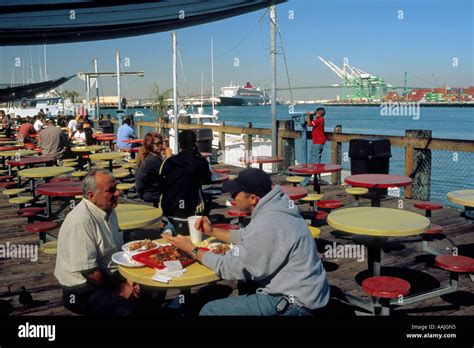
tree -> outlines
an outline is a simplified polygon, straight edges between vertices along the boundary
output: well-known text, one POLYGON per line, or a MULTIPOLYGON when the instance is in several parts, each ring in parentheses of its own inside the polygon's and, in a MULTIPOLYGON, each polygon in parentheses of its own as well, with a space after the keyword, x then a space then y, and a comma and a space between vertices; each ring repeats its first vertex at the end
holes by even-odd
POLYGON ((166 113, 167 107, 167 102, 166 100, 170 97, 172 93, 172 89, 168 89, 163 92, 160 92, 160 87, 155 83, 154 82, 150 89, 150 94, 152 101, 152 106, 153 110, 157 113, 158 117, 159 118, 163 117, 166 113))

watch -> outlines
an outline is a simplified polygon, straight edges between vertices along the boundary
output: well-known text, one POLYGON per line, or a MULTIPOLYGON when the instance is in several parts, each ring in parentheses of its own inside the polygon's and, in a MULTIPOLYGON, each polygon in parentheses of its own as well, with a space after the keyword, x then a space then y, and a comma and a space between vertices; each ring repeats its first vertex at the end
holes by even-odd
POLYGON ((197 247, 195 247, 191 252, 192 257, 195 259, 197 259, 197 254, 200 249, 197 247))

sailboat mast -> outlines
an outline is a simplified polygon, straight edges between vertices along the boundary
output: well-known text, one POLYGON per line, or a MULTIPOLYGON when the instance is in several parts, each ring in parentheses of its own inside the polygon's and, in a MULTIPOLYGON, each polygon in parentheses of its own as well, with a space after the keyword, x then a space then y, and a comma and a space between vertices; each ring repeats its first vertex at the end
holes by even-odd
POLYGON ((214 115, 215 106, 214 93, 214 71, 213 44, 213 39, 211 36, 211 95, 212 111, 212 115, 214 115))
POLYGON ((49 80, 48 79, 47 70, 47 62, 46 49, 46 45, 44 44, 43 50, 44 58, 44 73, 45 81, 49 80))
POLYGON ((173 95, 174 117, 174 146, 173 151, 176 155, 178 152, 178 107, 177 84, 177 45, 176 32, 172 32, 172 48, 173 58, 172 62, 173 68, 173 95))
MULTIPOLYGON (((277 136, 276 113, 276 9, 275 5, 270 7, 270 36, 271 46, 270 50, 271 62, 271 118, 272 140, 272 156, 277 156, 277 136)), ((276 172, 276 165, 272 163, 272 172, 276 172)))
POLYGON ((118 101, 117 110, 121 110, 121 95, 120 76, 120 54, 118 50, 116 50, 116 55, 115 53, 116 59, 116 65, 117 83, 117 91, 118 101))
POLYGON ((94 70, 97 75, 96 82, 95 81, 96 85, 96 119, 99 119, 100 106, 99 99, 99 85, 98 66, 98 59, 96 58, 94 58, 94 70))
POLYGON ((203 106, 203 97, 204 99, 203 94, 203 72, 201 72, 201 109, 203 106))

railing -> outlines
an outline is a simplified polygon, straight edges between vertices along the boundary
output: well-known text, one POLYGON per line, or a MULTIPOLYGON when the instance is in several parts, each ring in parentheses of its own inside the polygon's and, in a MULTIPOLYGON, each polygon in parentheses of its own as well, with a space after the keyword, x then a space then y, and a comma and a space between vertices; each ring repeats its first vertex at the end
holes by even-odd
MULTIPOLYGON (((472 187, 472 177, 474 170, 474 140, 463 140, 432 138, 431 131, 421 130, 406 130, 405 136, 392 136, 373 134, 351 134, 342 132, 342 127, 337 126, 333 132, 326 132, 327 142, 326 149, 330 147, 330 157, 323 156, 323 162, 342 164, 345 171, 349 171, 348 144, 351 139, 376 138, 384 138, 390 140, 392 150, 391 173, 405 175, 411 177, 414 183, 403 190, 404 197, 423 200, 430 200, 433 185, 445 192, 451 186, 451 190, 472 187)), ((294 130, 294 121, 278 121, 278 155, 284 159, 283 163, 279 164, 278 168, 279 172, 286 171, 288 167, 294 164, 300 152, 307 154, 311 141, 311 133, 304 128, 300 130, 294 130)), ((225 146, 225 134, 231 134, 244 135, 245 155, 252 155, 252 136, 271 137, 271 129, 265 128, 253 128, 251 122, 245 127, 227 126, 223 121, 220 126, 208 126, 189 124, 180 122, 177 129, 191 129, 208 128, 219 134, 219 150, 223 150, 225 146)), ((135 123, 138 137, 143 137, 146 131, 152 130, 163 133, 173 128, 173 124, 165 122, 140 122, 135 123)), ((333 173, 330 178, 333 184, 341 184, 341 173, 333 173)), ((220 161, 225 162, 225 157, 219 156, 220 161)), ((436 195, 444 198, 444 192, 436 195)), ((117 120, 113 120, 113 124, 117 124, 117 120)))

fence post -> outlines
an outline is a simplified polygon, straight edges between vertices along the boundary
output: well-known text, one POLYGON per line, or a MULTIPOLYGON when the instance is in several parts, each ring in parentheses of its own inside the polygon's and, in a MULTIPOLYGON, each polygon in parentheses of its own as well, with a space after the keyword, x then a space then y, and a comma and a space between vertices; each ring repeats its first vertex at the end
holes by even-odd
POLYGON ((284 138, 281 134, 280 130, 294 130, 294 120, 281 120, 277 121, 278 127, 277 126, 278 132, 278 157, 282 158, 284 162, 279 162, 277 167, 279 172, 288 170, 287 168, 295 164, 295 140, 290 138, 284 138))
POLYGON ((142 137, 142 133, 141 126, 140 124, 137 124, 137 137, 140 139, 142 137))
POLYGON ((306 121, 304 120, 304 116, 306 115, 301 116, 303 117, 304 122, 301 123, 301 144, 302 158, 302 162, 305 164, 309 163, 308 162, 307 135, 307 130, 306 121))
MULTIPOLYGON (((222 132, 219 132, 219 145, 218 162, 221 163, 225 163, 225 149, 226 135, 224 131, 220 131, 222 132)), ((225 126, 225 122, 221 122, 219 126, 223 127, 225 126)))
MULTIPOLYGON (((333 139, 331 145, 331 161, 333 164, 337 164, 341 165, 342 163, 342 142, 335 141, 337 137, 336 133, 342 133, 342 127, 341 125, 337 125, 334 129, 333 134, 333 139)), ((333 185, 340 185, 341 183, 341 172, 331 173, 331 181, 333 185)))
MULTIPOLYGON (((427 201, 430 200, 431 188, 431 173, 432 157, 431 150, 415 148, 410 142, 407 146, 406 155, 406 175, 412 178, 412 187, 408 189, 408 196, 405 189, 405 198, 410 198, 427 201)), ((409 138, 428 139, 432 137, 432 130, 405 130, 405 136, 409 138)))
MULTIPOLYGON (((245 139, 244 143, 245 149, 245 158, 249 159, 252 155, 252 134, 246 134, 244 138, 245 139)), ((248 122, 247 127, 248 129, 252 128, 252 122, 248 122)), ((247 168, 249 168, 251 165, 252 164, 247 164, 247 168)))

